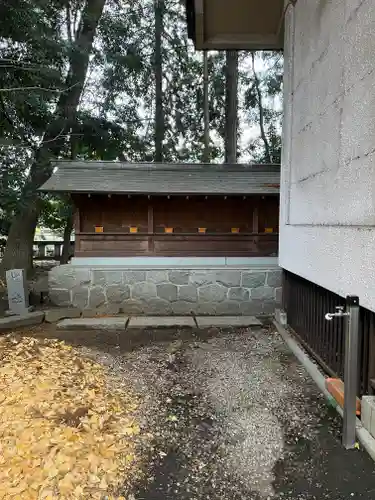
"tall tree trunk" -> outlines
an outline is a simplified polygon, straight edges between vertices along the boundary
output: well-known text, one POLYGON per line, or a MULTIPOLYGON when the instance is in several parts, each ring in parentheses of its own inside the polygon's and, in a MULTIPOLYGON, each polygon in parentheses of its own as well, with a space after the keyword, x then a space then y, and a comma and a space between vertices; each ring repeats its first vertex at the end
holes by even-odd
POLYGON ((225 131, 225 163, 237 163, 237 138, 238 116, 238 51, 226 51, 226 95, 225 100, 226 100, 225 131))
POLYGON ((252 63, 252 67, 254 79, 254 83, 257 95, 259 112, 259 123, 261 138, 263 142, 265 151, 265 161, 268 163, 272 163, 272 158, 271 151, 268 139, 265 131, 264 120, 263 99, 262 92, 260 86, 260 82, 255 67, 255 56, 254 52, 251 52, 252 63))
POLYGON ((61 264, 65 264, 68 262, 70 255, 70 248, 71 234, 73 229, 74 219, 73 214, 73 210, 70 210, 70 212, 67 218, 66 224, 64 229, 63 242, 63 247, 61 256, 60 261, 61 264))
MULTIPOLYGON (((63 239, 63 246, 61 255, 60 260, 60 264, 65 264, 69 261, 71 247, 70 242, 74 224, 74 215, 73 202, 70 196, 66 196, 64 201, 65 201, 68 208, 68 211, 64 230, 63 239)), ((71 154, 71 161, 76 160, 77 152, 77 142, 75 134, 77 130, 77 122, 75 121, 72 127, 72 133, 70 138, 71 154)))
POLYGON ((162 42, 163 28, 164 6, 164 0, 154 0, 155 26, 155 39, 154 62, 155 88, 155 162, 163 162, 163 157, 164 125, 163 95, 162 82, 162 42))
POLYGON ((209 99, 208 76, 208 52, 204 50, 203 55, 203 103, 204 111, 203 109, 204 123, 204 142, 203 163, 209 163, 210 157, 210 149, 209 126, 209 99))
POLYGON ((64 144, 66 136, 70 131, 71 127, 74 122, 86 76, 93 42, 98 24, 101 17, 106 0, 86 0, 79 28, 76 35, 74 49, 70 59, 70 65, 66 81, 66 90, 60 94, 54 115, 45 132, 42 144, 35 156, 35 161, 31 167, 29 177, 25 185, 22 195, 22 204, 18 213, 14 218, 11 225, 1 266, 1 272, 11 268, 25 268, 29 270, 32 268, 32 248, 35 230, 40 210, 37 189, 48 179, 52 172, 51 160, 58 157, 64 144))

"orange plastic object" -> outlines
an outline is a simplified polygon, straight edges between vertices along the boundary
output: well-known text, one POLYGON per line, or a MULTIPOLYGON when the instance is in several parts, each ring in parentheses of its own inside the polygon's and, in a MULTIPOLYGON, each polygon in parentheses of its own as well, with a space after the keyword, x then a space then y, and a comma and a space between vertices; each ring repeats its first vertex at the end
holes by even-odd
POLYGON ((130 229, 130 233, 137 233, 138 231, 138 227, 134 226, 130 226, 129 231, 130 229))
MULTIPOLYGON (((325 382, 326 387, 328 391, 336 400, 340 407, 344 408, 344 382, 340 379, 331 378, 327 378, 325 382)), ((361 411, 361 403, 359 398, 357 398, 356 407, 356 415, 360 417, 361 411)))
POLYGON ((204 228, 199 227, 201 228, 198 228, 198 232, 201 233, 206 233, 206 228, 202 227, 204 228))
POLYGON ((231 232, 234 233, 238 233, 240 232, 240 228, 237 228, 233 227, 232 229, 231 227, 231 232))
POLYGON ((165 227, 165 233, 173 233, 173 228, 171 227, 165 227))
POLYGON ((104 230, 103 226, 95 226, 95 232, 98 233, 102 233, 104 230))

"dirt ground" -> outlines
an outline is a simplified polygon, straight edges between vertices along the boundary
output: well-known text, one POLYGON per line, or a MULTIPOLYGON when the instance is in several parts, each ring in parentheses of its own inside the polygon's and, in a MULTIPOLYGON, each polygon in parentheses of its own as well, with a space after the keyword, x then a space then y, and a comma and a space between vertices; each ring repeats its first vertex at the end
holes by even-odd
POLYGON ((82 352, 104 364, 120 380, 130 381, 143 401, 137 413, 142 432, 152 434, 152 446, 139 444, 147 469, 143 481, 130 490, 124 489, 125 497, 132 500, 259 500, 263 499, 304 500, 318 500, 375 499, 375 465, 363 450, 344 451, 340 443, 341 421, 334 410, 327 407, 324 400, 307 374, 289 351, 278 334, 271 327, 252 331, 236 331, 229 333, 215 331, 202 337, 177 332, 165 341, 156 341, 154 335, 146 334, 147 341, 132 346, 82 347, 82 352))

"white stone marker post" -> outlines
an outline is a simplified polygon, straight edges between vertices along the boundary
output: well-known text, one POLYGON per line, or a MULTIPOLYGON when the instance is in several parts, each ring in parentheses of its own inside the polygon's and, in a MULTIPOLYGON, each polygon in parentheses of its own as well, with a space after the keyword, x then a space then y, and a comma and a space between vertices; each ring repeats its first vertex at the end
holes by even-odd
POLYGON ((24 269, 14 269, 6 271, 6 277, 8 296, 9 309, 9 313, 15 315, 26 315, 29 311, 29 299, 28 288, 26 278, 26 273, 24 269))

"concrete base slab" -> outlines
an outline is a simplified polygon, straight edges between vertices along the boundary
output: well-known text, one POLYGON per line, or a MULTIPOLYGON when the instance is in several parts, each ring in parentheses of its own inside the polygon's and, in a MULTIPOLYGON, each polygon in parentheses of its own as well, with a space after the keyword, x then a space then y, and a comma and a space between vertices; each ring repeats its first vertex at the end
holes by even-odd
POLYGON ((249 327, 254 326, 261 327, 262 323, 258 319, 253 316, 215 316, 211 317, 203 316, 201 317, 197 316, 196 318, 199 328, 208 328, 212 327, 225 328, 234 328, 249 327))
POLYGON ((104 318, 83 318, 65 319, 61 321, 56 325, 59 330, 125 330, 128 319, 127 317, 108 317, 104 318))
POLYGON ((0 318, 0 332, 8 331, 20 327, 32 326, 37 325, 43 322, 45 316, 44 312, 38 311, 30 312, 25 314, 21 316, 11 316, 4 318, 0 318))
POLYGON ((195 328, 196 326, 193 318, 188 316, 184 317, 158 317, 146 316, 144 317, 141 316, 137 317, 132 317, 129 322, 128 328, 135 328, 139 329, 152 328, 170 328, 174 327, 185 328, 195 328))
POLYGON ((283 326, 287 326, 287 315, 285 311, 281 309, 276 309, 275 312, 275 320, 280 324, 283 326))
POLYGON ((375 438, 375 396, 362 396, 361 413, 361 418, 362 424, 369 433, 375 438))
POLYGON ((28 308, 24 309, 24 313, 20 314, 17 314, 10 310, 9 309, 5 311, 5 316, 11 317, 14 316, 24 316, 28 314, 29 313, 33 312, 35 309, 35 307, 33 306, 29 306, 28 308))
POLYGON ((79 318, 81 315, 80 310, 73 308, 55 308, 53 309, 49 309, 45 311, 45 321, 49 323, 54 323, 66 318, 79 318))

